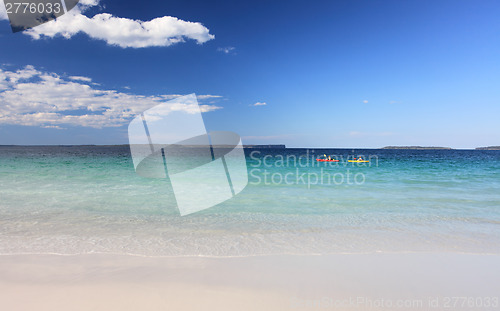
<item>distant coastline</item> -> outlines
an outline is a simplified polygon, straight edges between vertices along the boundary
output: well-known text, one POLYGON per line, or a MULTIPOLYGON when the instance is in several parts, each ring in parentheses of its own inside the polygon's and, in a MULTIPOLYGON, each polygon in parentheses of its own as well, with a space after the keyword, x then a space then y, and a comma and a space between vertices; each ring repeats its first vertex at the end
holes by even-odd
POLYGON ((380 149, 394 149, 413 150, 451 150, 454 148, 446 147, 440 147, 432 146, 428 147, 424 146, 387 146, 380 149))
MULTIPOLYGON (((343 148, 335 147, 324 147, 320 148, 316 147, 311 148, 301 147, 290 147, 293 149, 343 149, 349 150, 354 149, 393 150, 500 150, 500 146, 477 147, 473 149, 460 149, 448 147, 434 146, 386 146, 381 148, 363 148, 341 147, 343 148)), ((106 148, 121 147, 129 147, 129 144, 103 145, 88 144, 78 145, 20 145, 6 144, 4 145, 0 144, 0 148, 11 147, 61 147, 65 148, 88 147, 102 147, 106 148)), ((270 144, 266 145, 247 145, 237 146, 236 147, 248 149, 287 149, 286 145, 282 144, 270 144)), ((231 145, 212 145, 212 147, 226 148, 235 146, 231 145)), ((200 145, 181 145, 184 147, 200 147, 200 145)), ((149 146, 148 144, 144 144, 144 146, 149 146)))
POLYGON ((480 147, 474 149, 476 150, 500 150, 500 146, 490 146, 486 147, 480 147))

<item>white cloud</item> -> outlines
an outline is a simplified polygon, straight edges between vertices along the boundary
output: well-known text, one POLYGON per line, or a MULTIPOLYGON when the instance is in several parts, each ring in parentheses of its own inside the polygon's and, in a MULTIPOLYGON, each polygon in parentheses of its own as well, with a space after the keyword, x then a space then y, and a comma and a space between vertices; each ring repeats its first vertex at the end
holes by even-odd
POLYGON ((4 4, 3 0, 0 0, 0 20, 8 20, 8 18, 4 4))
MULTIPOLYGON (((126 124, 136 115, 150 108, 163 102, 168 98, 175 98, 179 95, 170 95, 148 96, 124 93, 113 90, 101 90, 77 80, 67 80, 54 73, 41 72, 30 65, 16 71, 8 71, 0 69, 0 124, 9 124, 57 128, 61 125, 69 125, 98 128, 109 127, 118 127, 126 124)), ((215 95, 201 95, 199 99, 202 112, 207 112, 223 108, 218 106, 203 103, 204 98, 219 97, 215 95)), ((178 103, 170 105, 170 110, 196 111, 197 107, 191 105, 178 103)))
POLYGON ((219 47, 217 50, 217 51, 222 52, 226 54, 228 54, 235 50, 235 47, 229 46, 227 47, 219 47))
POLYGON ((268 104, 265 102, 258 102, 252 105, 253 106, 265 106, 268 104))
POLYGON ((363 103, 367 104, 368 102, 368 100, 363 100, 363 103))
POLYGON ((214 35, 210 34, 209 29, 198 22, 183 21, 175 17, 167 16, 156 18, 150 21, 143 21, 117 17, 107 13, 98 14, 90 18, 82 14, 88 8, 98 5, 99 0, 87 0, 80 2, 78 6, 64 15, 57 19, 35 27, 24 32, 26 34, 37 40, 44 37, 54 37, 61 36, 68 39, 81 32, 86 34, 91 38, 105 41, 107 44, 117 46, 124 48, 137 48, 169 46, 190 39, 195 40, 199 45, 210 40, 214 39, 214 35))
POLYGON ((78 3, 81 5, 90 7, 92 6, 96 6, 98 5, 100 0, 80 0, 78 3))
POLYGON ((65 129, 61 127, 56 125, 43 125, 40 127, 44 128, 53 129, 57 129, 61 130, 65 129))
POLYGON ((75 81, 90 82, 88 83, 92 82, 92 79, 87 77, 79 76, 69 76, 68 78, 75 81))

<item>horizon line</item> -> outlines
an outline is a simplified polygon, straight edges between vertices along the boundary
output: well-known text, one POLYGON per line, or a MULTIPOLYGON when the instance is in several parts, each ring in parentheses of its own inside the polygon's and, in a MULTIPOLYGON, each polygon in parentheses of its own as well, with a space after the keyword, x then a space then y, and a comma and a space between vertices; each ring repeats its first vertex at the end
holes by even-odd
MULTIPOLYGON (((255 148, 261 147, 269 149, 274 148, 270 146, 276 146, 276 148, 293 149, 355 149, 378 150, 384 150, 382 149, 391 150, 483 150, 480 148, 500 148, 500 146, 486 146, 467 148, 455 148, 451 147, 431 146, 395 146, 373 147, 288 147, 284 144, 249 144, 247 145, 243 145, 243 148, 255 148)), ((92 147, 92 146, 99 147, 119 147, 130 146, 130 144, 0 144, 0 147, 85 147, 83 146, 92 147)))

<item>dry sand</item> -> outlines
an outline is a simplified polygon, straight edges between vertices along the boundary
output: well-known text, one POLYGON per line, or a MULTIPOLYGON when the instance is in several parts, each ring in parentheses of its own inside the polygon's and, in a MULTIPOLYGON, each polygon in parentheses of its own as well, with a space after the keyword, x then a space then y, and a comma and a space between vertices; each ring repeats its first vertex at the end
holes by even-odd
POLYGON ((500 295, 500 255, 444 254, 343 254, 312 256, 285 255, 237 258, 217 258, 185 257, 157 258, 122 255, 91 254, 70 256, 52 255, 0 255, 0 310, 87 310, 302 310, 500 310, 495 303, 500 295))

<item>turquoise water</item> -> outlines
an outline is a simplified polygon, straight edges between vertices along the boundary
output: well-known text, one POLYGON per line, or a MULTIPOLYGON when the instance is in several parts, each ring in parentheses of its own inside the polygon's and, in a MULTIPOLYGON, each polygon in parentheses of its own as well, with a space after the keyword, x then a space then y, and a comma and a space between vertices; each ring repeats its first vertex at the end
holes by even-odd
POLYGON ((500 151, 452 150, 419 151, 407 150, 245 149, 250 183, 238 196, 209 209, 186 216, 180 217, 169 179, 144 179, 135 173, 127 146, 21 147, 2 146, 0 150, 0 254, 37 253, 77 254, 82 253, 124 253, 151 256, 243 256, 290 253, 299 254, 390 252, 441 252, 500 253, 500 151), (342 162, 317 164, 314 157, 325 154, 337 156, 342 162), (348 163, 347 159, 361 155, 371 160, 369 164, 348 163))

